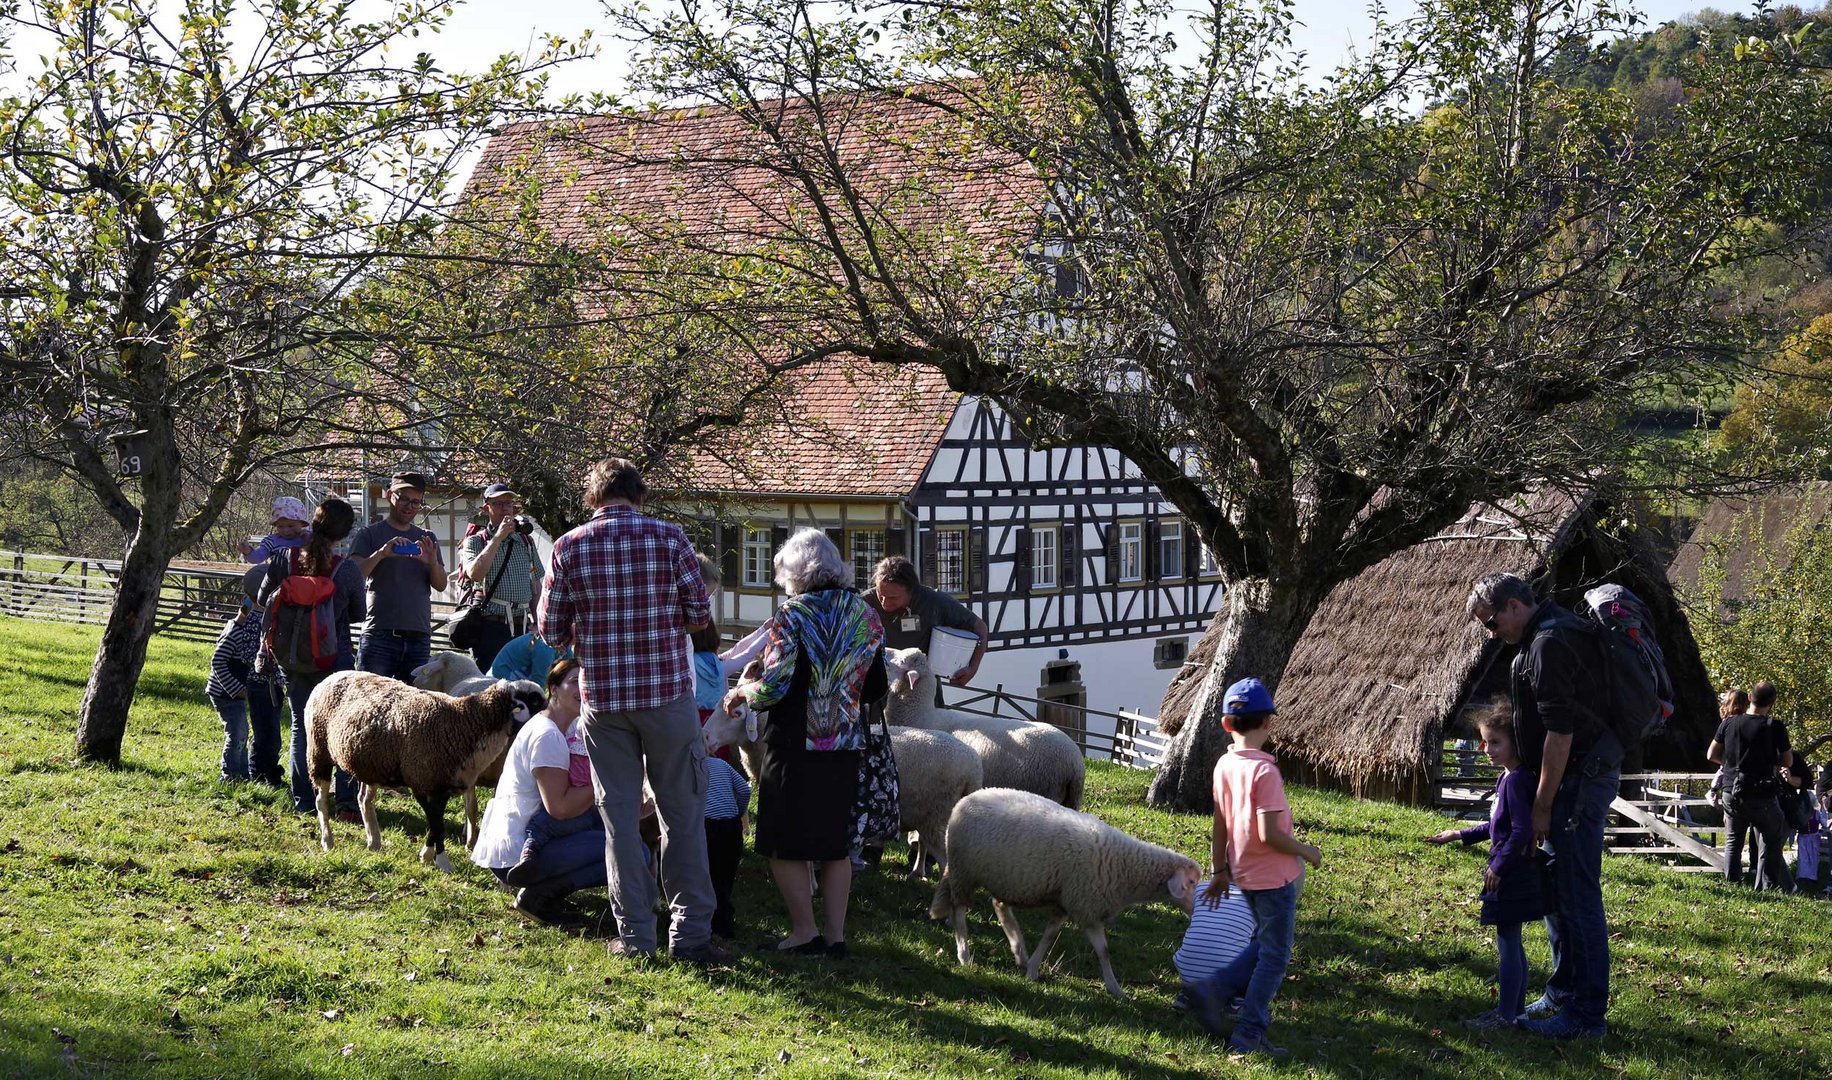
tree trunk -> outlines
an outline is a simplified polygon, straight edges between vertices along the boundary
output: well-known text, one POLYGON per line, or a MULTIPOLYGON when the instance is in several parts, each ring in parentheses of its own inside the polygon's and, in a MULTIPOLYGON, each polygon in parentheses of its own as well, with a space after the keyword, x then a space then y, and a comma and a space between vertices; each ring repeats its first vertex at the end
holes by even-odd
POLYGON ((165 573, 170 562, 169 529, 150 526, 144 517, 123 561, 117 591, 96 655, 94 665, 80 708, 75 750, 77 759, 119 766, 128 715, 146 658, 149 640, 153 631, 165 573))
POLYGON ((1265 579, 1250 579, 1228 585, 1221 614, 1222 632, 1209 668, 1181 729, 1172 739, 1147 796, 1150 804, 1161 809, 1208 813, 1212 811, 1211 777, 1215 764, 1232 740, 1221 723, 1221 695, 1232 682, 1254 675, 1275 691, 1295 646, 1323 598, 1309 590, 1279 585, 1265 579))

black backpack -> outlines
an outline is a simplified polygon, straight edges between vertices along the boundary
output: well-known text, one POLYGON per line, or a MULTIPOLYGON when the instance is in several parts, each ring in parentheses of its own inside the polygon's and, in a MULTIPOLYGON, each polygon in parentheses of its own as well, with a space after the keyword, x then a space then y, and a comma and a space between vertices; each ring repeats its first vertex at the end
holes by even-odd
POLYGON ((1600 675, 1605 684, 1607 715, 1602 718, 1631 758, 1646 741, 1662 732, 1674 711, 1672 681, 1656 636, 1650 609, 1638 596, 1623 586, 1605 583, 1584 593, 1590 616, 1589 626, 1597 641, 1601 664, 1600 675))

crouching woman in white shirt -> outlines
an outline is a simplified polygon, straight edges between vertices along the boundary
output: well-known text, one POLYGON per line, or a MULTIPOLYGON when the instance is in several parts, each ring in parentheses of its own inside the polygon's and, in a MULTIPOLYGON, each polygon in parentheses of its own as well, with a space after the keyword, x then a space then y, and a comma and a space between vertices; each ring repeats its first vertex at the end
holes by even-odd
POLYGON ((578 662, 567 658, 553 665, 547 677, 548 708, 527 722, 511 744, 499 784, 484 813, 471 859, 505 882, 512 868, 520 885, 513 907, 522 916, 551 926, 581 925, 584 920, 565 900, 577 890, 607 885, 604 839, 589 774, 573 775, 573 761, 585 753, 578 721, 581 709, 578 662))

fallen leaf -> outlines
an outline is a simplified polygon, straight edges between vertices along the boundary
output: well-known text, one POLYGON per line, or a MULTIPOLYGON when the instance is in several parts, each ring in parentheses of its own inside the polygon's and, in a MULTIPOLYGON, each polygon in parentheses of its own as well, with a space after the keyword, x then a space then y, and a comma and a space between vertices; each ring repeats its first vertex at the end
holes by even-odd
POLYGON ((334 1021, 340 1018, 342 1014, 341 1010, 334 1008, 321 1012, 321 1014, 325 1020, 334 1021))
POLYGON ((347 1043, 342 1046, 341 1051, 342 1056, 348 1057, 352 1055, 355 1049, 354 1043, 347 1043))

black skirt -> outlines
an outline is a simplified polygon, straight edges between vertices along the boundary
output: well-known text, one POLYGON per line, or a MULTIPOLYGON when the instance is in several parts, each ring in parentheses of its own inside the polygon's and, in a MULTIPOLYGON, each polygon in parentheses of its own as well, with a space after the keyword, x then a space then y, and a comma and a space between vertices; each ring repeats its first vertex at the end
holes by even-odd
POLYGON ((766 857, 794 860, 828 861, 848 858, 852 845, 859 764, 858 750, 809 751, 805 747, 805 725, 799 711, 786 723, 774 723, 774 715, 766 719, 760 742, 760 772, 758 813, 754 849, 766 857))
POLYGON ((1522 861, 1501 876, 1495 893, 1481 893, 1480 924, 1486 926, 1526 923, 1544 918, 1550 912, 1550 869, 1541 858, 1535 857, 1522 861))

